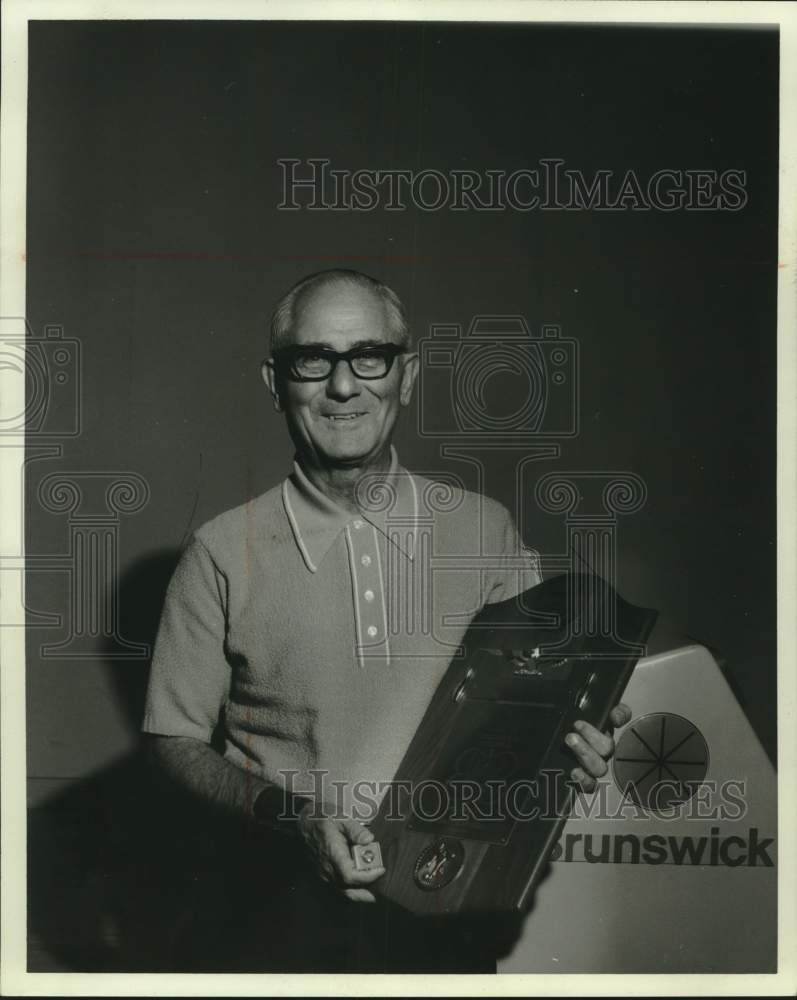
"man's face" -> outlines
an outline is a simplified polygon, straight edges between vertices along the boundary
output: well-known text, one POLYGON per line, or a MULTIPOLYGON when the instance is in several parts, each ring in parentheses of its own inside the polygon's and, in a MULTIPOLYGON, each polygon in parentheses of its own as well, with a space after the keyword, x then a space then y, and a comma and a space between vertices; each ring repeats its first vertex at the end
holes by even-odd
MULTIPOLYGON (((375 465, 384 460, 401 406, 409 404, 418 368, 417 355, 399 355, 385 378, 375 380, 358 379, 345 361, 339 362, 329 377, 322 382, 302 382, 278 378, 271 366, 264 365, 263 374, 273 394, 277 408, 285 413, 291 435, 300 457, 313 466, 344 467, 375 465)), ((341 353, 355 348, 395 343, 381 298, 367 289, 339 282, 317 290, 304 301, 297 315, 291 345, 325 347, 341 353)))

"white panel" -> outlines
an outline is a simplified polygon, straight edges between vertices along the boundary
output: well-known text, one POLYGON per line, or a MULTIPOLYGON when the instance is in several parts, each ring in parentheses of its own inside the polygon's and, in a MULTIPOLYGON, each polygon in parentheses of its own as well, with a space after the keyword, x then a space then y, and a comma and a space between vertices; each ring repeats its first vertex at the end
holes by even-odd
MULTIPOLYGON (((685 973, 775 971, 777 937, 776 782, 774 770, 715 661, 703 646, 691 646, 639 661, 623 699, 635 713, 630 725, 616 734, 618 739, 645 715, 678 715, 699 729, 709 748, 706 783, 737 782, 736 805, 718 792, 681 805, 674 819, 626 808, 626 817, 617 816, 623 800, 610 772, 604 782, 605 810, 616 818, 571 818, 564 828, 561 859, 551 863, 549 875, 540 886, 513 953, 499 963, 499 972, 685 973), (584 859, 584 836, 599 857, 607 835, 610 858, 618 847, 616 837, 630 834, 639 839, 639 863, 589 862, 584 859), (676 862, 676 855, 687 846, 689 837, 692 845, 702 863, 676 862), (729 837, 739 837, 725 848, 729 862, 744 856, 746 862, 732 867, 722 863, 721 843, 729 837), (644 838, 653 836, 666 838, 654 843, 665 850, 646 852, 644 838), (725 815, 710 815, 725 802, 725 815), (664 856, 664 863, 653 864, 643 861, 664 856)), ((626 842, 621 856, 629 859, 634 845, 626 842)))

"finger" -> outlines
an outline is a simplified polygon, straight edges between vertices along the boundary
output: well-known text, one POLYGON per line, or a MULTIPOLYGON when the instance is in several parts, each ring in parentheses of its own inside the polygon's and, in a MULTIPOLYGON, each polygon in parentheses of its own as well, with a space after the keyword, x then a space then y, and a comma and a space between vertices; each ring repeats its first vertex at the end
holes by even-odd
POLYGON ((370 891, 363 889, 346 889, 343 894, 349 899, 354 902, 369 903, 371 904, 376 902, 376 897, 370 891))
POLYGON ((600 732, 597 728, 583 720, 578 720, 573 724, 577 734, 597 752, 602 758, 607 759, 612 756, 615 746, 613 738, 609 733, 600 732))
POLYGON ((385 873, 384 867, 377 868, 366 871, 360 871, 355 868, 348 844, 344 836, 340 831, 336 830, 330 837, 328 848, 328 856, 335 869, 337 879, 342 885, 355 886, 367 885, 379 878, 385 873))
POLYGON ((332 864, 324 858, 320 858, 318 862, 318 870, 321 878, 324 882, 333 883, 336 879, 336 873, 332 864))
POLYGON ((623 703, 620 703, 612 709, 609 718, 612 726, 619 728, 627 724, 632 719, 632 712, 629 706, 623 703))
POLYGON ((597 783, 593 777, 587 774, 580 768, 577 767, 571 770, 571 777, 576 784, 578 784, 582 791, 589 793, 594 791, 597 783))
POLYGON ((574 753, 583 769, 589 775, 596 778, 601 777, 607 773, 608 768, 605 760, 594 748, 591 744, 576 733, 569 733, 565 741, 567 745, 574 753))
POLYGON ((386 873, 386 869, 382 867, 364 871, 358 871, 355 867, 341 866, 336 868, 336 880, 339 885, 355 888, 367 886, 381 878, 386 873))
POLYGON ((387 870, 383 867, 377 868, 366 871, 359 871, 355 869, 342 868, 327 857, 322 856, 318 863, 318 869, 321 879, 325 882, 337 885, 352 885, 356 886, 372 884, 384 875, 387 870))
POLYGON ((327 848, 328 858, 334 867, 338 880, 344 884, 348 884, 356 872, 347 839, 341 830, 337 829, 330 832, 327 848))
POLYGON ((348 839, 350 844, 368 844, 374 840, 374 835, 367 828, 357 821, 353 819, 345 819, 341 821, 341 826, 348 839))
POLYGON ((365 871, 353 870, 356 877, 356 883, 359 885, 367 885, 376 881, 384 875, 386 870, 383 866, 381 867, 372 869, 365 871))

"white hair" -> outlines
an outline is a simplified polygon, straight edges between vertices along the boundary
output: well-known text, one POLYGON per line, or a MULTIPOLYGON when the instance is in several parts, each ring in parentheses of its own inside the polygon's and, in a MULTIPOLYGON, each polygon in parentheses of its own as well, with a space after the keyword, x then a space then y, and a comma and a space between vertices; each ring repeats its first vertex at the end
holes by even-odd
POLYGON ((398 296, 389 286, 362 272, 348 269, 336 268, 314 273, 300 280, 279 300, 272 314, 270 326, 272 354, 287 343, 291 337, 301 301, 315 291, 333 284, 348 284, 367 289, 379 296, 383 303, 393 337, 399 346, 406 347, 410 346, 410 333, 403 306, 398 296))

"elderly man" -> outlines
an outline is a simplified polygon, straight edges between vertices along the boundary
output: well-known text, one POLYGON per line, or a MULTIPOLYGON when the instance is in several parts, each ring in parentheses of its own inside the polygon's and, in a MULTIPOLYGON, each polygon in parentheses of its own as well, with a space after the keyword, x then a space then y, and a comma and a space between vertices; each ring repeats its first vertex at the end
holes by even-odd
MULTIPOLYGON (((508 511, 494 501, 451 486, 441 502, 439 485, 403 470, 390 441, 401 408, 410 403, 419 367, 400 302, 391 288, 358 271, 332 270, 305 277, 280 301, 272 318, 272 353, 262 370, 277 409, 284 413, 296 451, 294 470, 281 485, 200 527, 185 550, 169 587, 154 655, 144 723, 157 761, 171 778, 198 799, 248 821, 245 846, 220 848, 219 866, 236 869, 232 926, 218 928, 219 939, 236 939, 238 968, 283 971, 487 971, 491 960, 464 931, 435 929, 374 903, 370 887, 385 871, 356 871, 351 848, 373 838, 355 808, 352 789, 389 782, 471 618, 487 603, 504 600, 540 581, 534 554, 523 549, 508 511), (429 567, 436 557, 461 557, 461 567, 432 573, 429 567)), ((575 755, 573 777, 588 790, 605 771, 613 739, 582 722, 568 739, 575 755)), ((631 714, 618 705, 611 722, 622 726, 631 714)))

